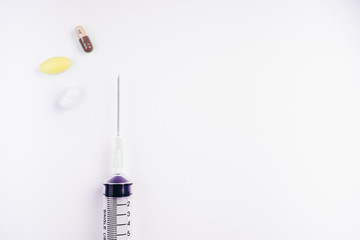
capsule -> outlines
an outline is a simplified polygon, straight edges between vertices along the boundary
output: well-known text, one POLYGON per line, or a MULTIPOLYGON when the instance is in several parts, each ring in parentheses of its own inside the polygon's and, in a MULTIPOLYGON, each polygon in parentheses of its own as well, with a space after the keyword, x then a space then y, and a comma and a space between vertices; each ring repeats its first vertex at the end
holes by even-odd
POLYGON ((90 40, 90 39, 86 33, 83 27, 82 26, 78 26, 75 28, 75 32, 84 51, 87 52, 91 52, 93 50, 93 46, 90 40))

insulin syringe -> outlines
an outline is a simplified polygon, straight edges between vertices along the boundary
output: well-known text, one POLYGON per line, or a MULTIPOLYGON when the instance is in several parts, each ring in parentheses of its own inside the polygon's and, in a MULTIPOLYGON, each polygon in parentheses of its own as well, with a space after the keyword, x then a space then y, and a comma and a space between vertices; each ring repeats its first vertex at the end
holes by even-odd
POLYGON ((118 76, 117 83, 117 135, 115 141, 115 147, 112 166, 113 170, 113 175, 109 180, 104 183, 104 198, 103 221, 103 235, 102 240, 129 240, 131 235, 130 228, 131 223, 130 218, 131 214, 130 209, 131 202, 130 197, 132 193, 131 189, 132 183, 124 177, 124 163, 122 153, 122 144, 120 136, 120 79, 118 76))

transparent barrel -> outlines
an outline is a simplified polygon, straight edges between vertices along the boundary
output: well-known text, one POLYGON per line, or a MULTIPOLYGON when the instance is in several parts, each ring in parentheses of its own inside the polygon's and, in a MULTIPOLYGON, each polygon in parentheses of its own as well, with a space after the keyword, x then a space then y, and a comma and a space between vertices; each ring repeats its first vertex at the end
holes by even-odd
POLYGON ((131 215, 130 207, 131 205, 130 195, 132 194, 131 189, 132 183, 127 180, 122 176, 117 175, 105 182, 104 195, 103 224, 103 240, 126 240, 130 239, 131 233, 130 229, 131 221, 130 219, 131 215))
POLYGON ((123 240, 130 239, 131 234, 130 227, 131 223, 130 216, 131 218, 131 213, 130 209, 131 203, 130 197, 108 197, 104 196, 103 225, 103 240, 123 240))

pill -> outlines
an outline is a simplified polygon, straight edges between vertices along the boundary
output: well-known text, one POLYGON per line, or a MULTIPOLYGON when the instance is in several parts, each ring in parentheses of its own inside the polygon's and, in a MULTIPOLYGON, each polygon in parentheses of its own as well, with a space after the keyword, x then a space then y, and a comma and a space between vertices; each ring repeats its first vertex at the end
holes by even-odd
POLYGON ((79 100, 81 97, 81 92, 79 88, 75 87, 68 87, 68 88, 64 90, 64 91, 60 96, 57 103, 58 107, 62 108, 63 109, 69 109, 73 107, 79 100))
POLYGON ((48 59, 41 63, 39 67, 39 70, 44 73, 49 74, 56 74, 64 71, 70 67, 72 63, 70 59, 65 57, 54 57, 49 59, 48 59))
POLYGON ((86 33, 83 27, 82 26, 78 26, 75 28, 75 32, 84 51, 87 52, 91 52, 93 50, 93 46, 90 40, 90 39, 86 33))

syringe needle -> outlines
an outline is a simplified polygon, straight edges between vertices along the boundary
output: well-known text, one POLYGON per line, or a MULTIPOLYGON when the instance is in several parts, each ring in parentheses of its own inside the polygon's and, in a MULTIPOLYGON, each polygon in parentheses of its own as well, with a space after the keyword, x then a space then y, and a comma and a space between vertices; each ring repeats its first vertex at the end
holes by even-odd
POLYGON ((122 151, 122 142, 120 136, 120 75, 118 75, 117 82, 117 135, 115 139, 115 145, 113 163, 113 172, 117 174, 119 174, 123 173, 124 163, 123 164, 122 151))
POLYGON ((119 138, 120 134, 120 75, 119 73, 117 80, 117 135, 119 138))

